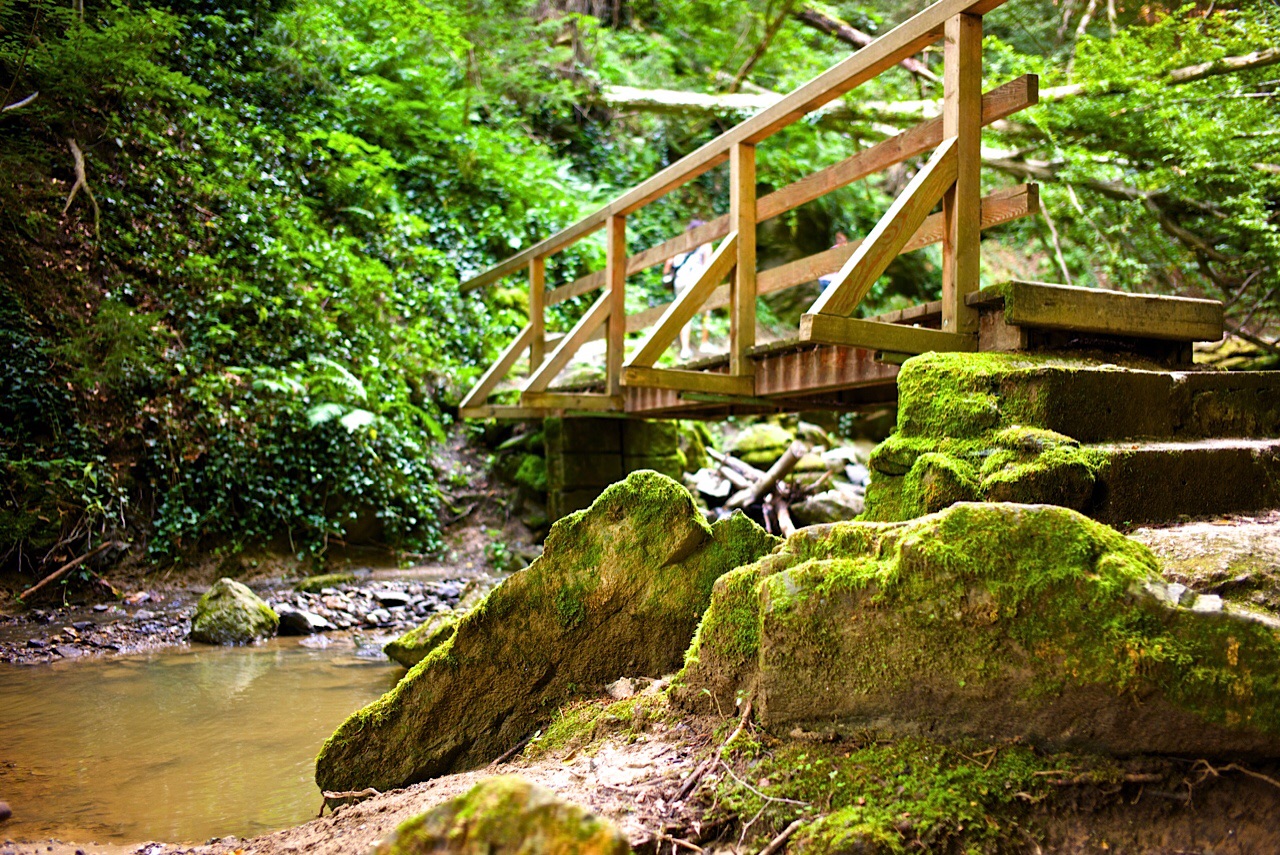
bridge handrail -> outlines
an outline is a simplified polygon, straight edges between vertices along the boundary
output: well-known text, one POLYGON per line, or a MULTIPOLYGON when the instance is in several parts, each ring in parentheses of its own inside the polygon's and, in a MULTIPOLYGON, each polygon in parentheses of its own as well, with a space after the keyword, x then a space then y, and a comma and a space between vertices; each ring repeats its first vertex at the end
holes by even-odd
POLYGON ((516 254, 461 284, 463 293, 478 289, 526 267, 534 258, 546 258, 604 227, 611 217, 630 214, 727 160, 735 144, 756 144, 940 39, 947 21, 960 14, 982 15, 1004 4, 1004 0, 939 0, 776 102, 637 185, 584 219, 516 254))

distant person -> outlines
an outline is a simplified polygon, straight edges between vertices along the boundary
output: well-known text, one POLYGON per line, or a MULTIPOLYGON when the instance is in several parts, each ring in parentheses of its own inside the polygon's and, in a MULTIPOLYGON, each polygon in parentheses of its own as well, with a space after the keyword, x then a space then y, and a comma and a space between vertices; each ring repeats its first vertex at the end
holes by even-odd
MULTIPOLYGON (((696 284, 702 273, 709 264, 713 250, 710 242, 703 244, 688 252, 680 254, 667 261, 664 267, 664 282, 670 277, 677 299, 696 284)), ((690 344, 692 320, 682 328, 680 335, 681 350, 680 355, 681 360, 689 360, 693 354, 690 344)), ((701 350, 707 347, 709 331, 705 316, 701 321, 701 350)), ((687 227, 688 232, 705 224, 702 219, 692 219, 687 227)))
MULTIPOLYGON (((833 281, 838 270, 835 270, 818 278, 822 291, 825 291, 833 281)), ((837 248, 848 244, 848 238, 842 231, 838 231, 835 238, 835 242, 832 248, 837 248)))

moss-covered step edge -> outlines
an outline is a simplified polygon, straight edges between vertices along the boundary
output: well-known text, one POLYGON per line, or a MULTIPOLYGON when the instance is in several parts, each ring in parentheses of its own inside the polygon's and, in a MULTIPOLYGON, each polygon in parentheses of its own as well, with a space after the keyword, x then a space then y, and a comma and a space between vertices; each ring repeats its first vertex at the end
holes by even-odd
POLYGON ((753 694, 761 721, 774 728, 882 729, 889 733, 1024 740, 1049 747, 1100 751, 1280 756, 1280 627, 1275 618, 1232 611, 1214 597, 1171 597, 1147 548, 1071 510, 1049 506, 965 503, 908 523, 839 523, 802 529, 771 555, 718 579, 712 599, 672 695, 683 708, 702 712, 753 694))
MULTIPOLYGON (((911 519, 963 500, 1046 502, 1076 509, 1115 523, 1157 520, 1196 510, 1196 484, 1189 483, 1182 500, 1152 506, 1148 513, 1131 501, 1109 501, 1107 474, 1121 493, 1142 491, 1143 471, 1133 468, 1134 456, 1117 444, 1082 444, 1144 436, 1198 438, 1218 424, 1240 436, 1280 427, 1280 407, 1266 403, 1280 400, 1280 377, 1260 386, 1257 380, 1149 370, 1087 360, 1020 354, 927 354, 907 360, 898 376, 899 404, 897 429, 871 456, 872 479, 867 492, 865 519, 888 521, 911 519)), ((1211 477, 1218 464, 1209 457, 1231 457, 1233 450, 1190 447, 1181 452, 1169 448, 1159 468, 1186 472, 1177 481, 1203 479, 1213 505, 1201 513, 1252 509, 1280 499, 1280 467, 1274 454, 1253 463, 1250 448, 1235 449, 1230 466, 1242 475, 1238 485, 1211 477)))
POLYGON ((541 556, 529 567, 512 575, 458 623, 455 633, 413 667, 389 693, 349 718, 326 742, 317 759, 316 780, 322 790, 388 789, 482 764, 515 746, 566 701, 586 695, 619 677, 662 676, 678 669, 718 576, 767 554, 778 542, 740 513, 708 527, 684 487, 656 472, 637 472, 607 489, 589 509, 571 515, 553 525, 541 556))

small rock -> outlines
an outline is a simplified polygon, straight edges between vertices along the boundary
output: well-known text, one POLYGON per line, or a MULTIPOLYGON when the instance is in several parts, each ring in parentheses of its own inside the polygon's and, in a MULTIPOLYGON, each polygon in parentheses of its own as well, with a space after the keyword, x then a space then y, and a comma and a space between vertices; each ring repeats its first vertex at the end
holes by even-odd
POLYGON ((44 640, 36 638, 32 638, 27 640, 27 647, 37 649, 43 649, 48 646, 48 642, 44 640))
POLYGON ((12 810, 7 802, 0 801, 0 823, 12 817, 12 810))
POLYGON ((379 608, 371 611, 366 614, 364 618, 365 623, 374 626, 380 626, 391 622, 391 615, 387 610, 379 608))
POLYGON ((408 605, 412 602, 412 597, 404 592, 391 590, 379 590, 374 592, 374 597, 381 605, 392 608, 397 607, 403 607, 408 605))
POLYGON ((136 612, 133 617, 135 621, 141 622, 151 620, 156 617, 155 613, 145 609, 141 609, 136 612))
POLYGON ((98 612, 99 613, 107 611, 110 607, 109 604, 101 603, 100 604, 96 604, 92 607, 94 612, 98 612))
POLYGON ((79 621, 72 624, 73 628, 79 631, 84 631, 92 628, 96 625, 91 621, 79 621))
POLYGON ((55 652, 64 658, 76 658, 84 654, 83 653, 80 648, 68 645, 61 645, 54 648, 55 652))
POLYGON ((606 686, 606 691, 610 697, 616 700, 623 700, 632 697, 635 693, 635 687, 633 681, 629 678, 623 677, 606 686))
POLYGON ((334 625, 320 616, 308 611, 292 610, 294 611, 284 611, 279 614, 280 621, 277 634, 283 635, 309 635, 334 629, 334 625))

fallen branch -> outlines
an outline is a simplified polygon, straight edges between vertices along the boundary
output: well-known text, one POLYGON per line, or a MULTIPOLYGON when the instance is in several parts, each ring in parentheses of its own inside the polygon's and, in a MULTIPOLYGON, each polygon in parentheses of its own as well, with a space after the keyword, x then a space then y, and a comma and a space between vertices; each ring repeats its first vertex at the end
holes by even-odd
MULTIPOLYGON (((1201 80, 1213 76, 1236 73, 1280 63, 1280 48, 1269 48, 1241 56, 1229 57, 1172 70, 1166 76, 1163 82, 1167 85, 1181 85, 1201 80)), ((1101 89, 1091 89, 1086 84, 1078 83, 1039 89, 1039 103, 1043 104, 1080 96, 1100 96, 1122 94, 1133 89, 1142 79, 1108 81, 1101 89)))
POLYGON ((744 508, 756 503, 772 491, 779 481, 787 475, 807 452, 809 447, 797 439, 788 448, 779 460, 753 485, 738 492, 726 502, 725 507, 729 509, 744 508))
POLYGON ((1220 777, 1222 772, 1229 771, 1235 771, 1245 775, 1269 784, 1280 789, 1280 781, 1267 775, 1244 768, 1234 762, 1222 767, 1214 767, 1207 760, 1201 759, 1195 763, 1195 768, 1203 767, 1206 771, 1206 776, 1220 777))
POLYGON ((19 595, 18 599, 24 600, 58 578, 93 557, 112 546, 121 545, 114 541, 106 541, 99 546, 62 566, 19 595))
MULTIPOLYGON (((865 47, 875 41, 874 37, 857 29, 840 19, 830 16, 810 7, 806 7, 794 13, 795 18, 810 27, 834 37, 856 48, 865 47)), ((911 56, 899 62, 901 66, 915 75, 934 84, 940 83, 940 79, 922 62, 911 56)))
POLYGON ((75 181, 65 203, 62 217, 66 216, 79 189, 84 189, 93 206, 94 216, 95 237, 100 237, 100 210, 87 179, 83 152, 74 138, 68 138, 68 143, 74 158, 75 181))
POLYGON ((801 819, 797 819, 791 823, 780 833, 763 849, 757 855, 775 855, 782 850, 785 845, 790 838, 805 822, 801 819))

